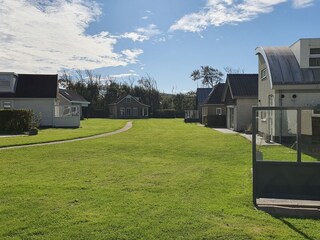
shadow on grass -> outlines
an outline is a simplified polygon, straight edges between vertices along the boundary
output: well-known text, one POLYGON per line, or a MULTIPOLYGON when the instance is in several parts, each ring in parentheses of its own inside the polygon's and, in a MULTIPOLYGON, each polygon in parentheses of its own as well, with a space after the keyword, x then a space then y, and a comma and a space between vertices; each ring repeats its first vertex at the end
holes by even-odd
POLYGON ((315 240, 315 238, 313 238, 302 231, 300 230, 291 223, 282 218, 276 218, 278 219, 283 223, 289 227, 291 229, 301 236, 305 239, 311 240, 315 240))

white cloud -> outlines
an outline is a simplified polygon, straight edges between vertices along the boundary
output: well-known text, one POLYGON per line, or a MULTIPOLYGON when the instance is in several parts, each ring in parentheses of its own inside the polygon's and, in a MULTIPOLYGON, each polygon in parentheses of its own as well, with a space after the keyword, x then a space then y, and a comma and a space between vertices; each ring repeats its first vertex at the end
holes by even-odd
MULTIPOLYGON (((199 12, 187 14, 174 23, 170 28, 170 31, 182 30, 192 32, 200 32, 204 30, 209 26, 214 26, 218 27, 227 24, 235 24, 246 21, 249 21, 255 18, 260 14, 272 12, 275 6, 288 1, 289 0, 237 0, 239 1, 231 0, 207 0, 206 6, 199 11, 199 12)), ((306 7, 312 5, 313 0, 293 0, 294 7, 306 7)))
POLYGON ((126 57, 126 61, 129 63, 137 63, 137 57, 144 52, 142 51, 144 50, 139 49, 135 49, 129 50, 131 49, 127 49, 120 52, 126 57))
POLYGON ((145 14, 141 19, 145 20, 149 19, 149 18, 153 13, 149 10, 145 10, 144 12, 145 14))
POLYGON ((314 0, 293 0, 293 7, 296 8, 302 8, 309 7, 313 5, 314 0))
POLYGON ((108 32, 104 32, 94 35, 88 35, 84 32, 91 22, 95 21, 101 12, 99 5, 95 1, 79 0, 0 0, 0 13, 1 17, 0 26, 0 33, 1 49, 0 54, 1 64, 0 71, 14 71, 20 73, 33 73, 56 72, 63 68, 70 69, 93 69, 102 67, 119 66, 124 66, 128 64, 137 62, 136 57, 143 51, 138 49, 130 50, 126 50, 121 53, 114 52, 114 45, 118 42, 108 32))
POLYGON ((119 36, 118 38, 125 38, 130 39, 133 41, 137 41, 142 42, 148 40, 157 35, 161 34, 160 30, 158 29, 156 25, 152 24, 151 24, 144 28, 138 28, 133 32, 127 32, 119 36))
POLYGON ((110 77, 109 75, 110 79, 125 78, 138 76, 138 74, 134 73, 124 73, 122 74, 110 75, 110 77))

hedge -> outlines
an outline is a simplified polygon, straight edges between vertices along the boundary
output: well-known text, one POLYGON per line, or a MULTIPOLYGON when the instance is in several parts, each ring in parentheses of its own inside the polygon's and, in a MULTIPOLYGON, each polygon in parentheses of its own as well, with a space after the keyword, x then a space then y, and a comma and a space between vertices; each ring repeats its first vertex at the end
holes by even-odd
POLYGON ((226 126, 226 116, 224 115, 210 115, 208 116, 204 116, 203 119, 203 123, 205 126, 221 128, 225 128, 226 126))
POLYGON ((16 134, 28 131, 31 127, 33 116, 33 112, 30 110, 0 110, 0 133, 16 134))

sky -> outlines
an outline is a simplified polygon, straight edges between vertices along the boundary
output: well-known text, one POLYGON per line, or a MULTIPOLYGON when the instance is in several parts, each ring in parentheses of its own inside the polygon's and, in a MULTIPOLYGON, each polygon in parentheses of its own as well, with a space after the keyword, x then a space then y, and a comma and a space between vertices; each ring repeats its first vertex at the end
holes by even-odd
POLYGON ((257 57, 254 49, 259 46, 289 46, 301 38, 320 38, 320 0, 104 0, 0 0, 0 72, 57 74, 66 71, 72 73, 76 70, 91 70, 100 75, 103 80, 111 79, 120 82, 136 81, 142 77, 149 76, 155 80, 161 92, 171 93, 186 92, 201 87, 201 83, 192 81, 190 75, 193 70, 208 65, 218 69, 225 74, 224 67, 230 67, 248 73, 257 73, 257 57))

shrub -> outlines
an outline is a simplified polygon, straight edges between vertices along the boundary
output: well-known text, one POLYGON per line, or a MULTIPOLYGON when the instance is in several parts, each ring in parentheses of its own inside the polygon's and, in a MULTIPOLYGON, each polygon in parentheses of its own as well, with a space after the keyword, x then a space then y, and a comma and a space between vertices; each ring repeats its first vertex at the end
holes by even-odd
POLYGON ((15 134, 24 132, 29 130, 30 129, 33 117, 33 112, 30 110, 0 110, 0 132, 5 133, 15 134))
POLYGON ((176 116, 176 114, 174 113, 176 113, 174 109, 162 109, 160 110, 156 110, 153 116, 151 117, 158 118, 175 118, 176 116))

